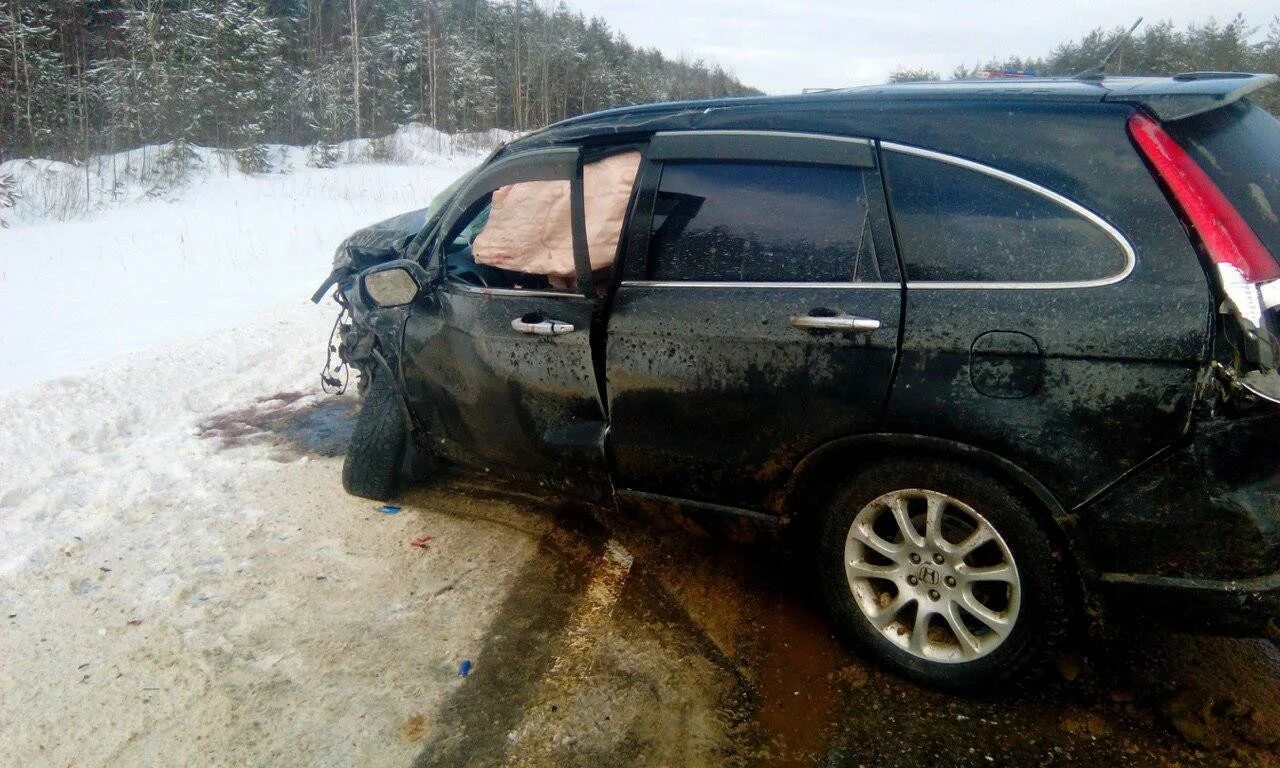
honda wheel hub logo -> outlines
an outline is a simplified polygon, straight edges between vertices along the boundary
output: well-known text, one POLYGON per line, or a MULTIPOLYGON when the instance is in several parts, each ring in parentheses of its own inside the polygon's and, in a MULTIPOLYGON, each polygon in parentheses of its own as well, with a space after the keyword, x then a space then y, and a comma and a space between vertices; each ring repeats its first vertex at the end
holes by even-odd
POLYGON ((930 565, 924 565, 919 568, 918 578, 921 583, 930 586, 935 586, 939 583, 940 579, 938 571, 930 565))

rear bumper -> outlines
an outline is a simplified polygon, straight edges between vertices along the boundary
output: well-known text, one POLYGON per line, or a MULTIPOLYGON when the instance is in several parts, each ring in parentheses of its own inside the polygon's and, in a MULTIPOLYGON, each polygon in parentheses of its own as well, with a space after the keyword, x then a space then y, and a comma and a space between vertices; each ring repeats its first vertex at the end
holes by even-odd
POLYGON ((1114 617, 1133 615, 1185 629, 1215 634, 1280 637, 1280 409, 1261 409, 1253 414, 1233 419, 1214 419, 1197 423, 1192 442, 1133 473, 1084 511, 1082 516, 1098 592, 1114 617))
POLYGON ((1184 584, 1193 592, 1247 594, 1246 584, 1259 584, 1263 593, 1270 579, 1280 578, 1280 409, 1269 408, 1244 417, 1198 422, 1191 442, 1137 469, 1079 512, 1093 572, 1105 574, 1142 574, 1123 577, 1129 585, 1134 578, 1158 591, 1165 584, 1184 584))
POLYGON ((1135 574, 1103 574, 1098 587, 1116 616, 1137 615, 1154 618, 1177 628, 1209 634, 1264 637, 1280 642, 1280 572, 1261 577, 1235 580, 1220 580, 1155 576, 1135 574))

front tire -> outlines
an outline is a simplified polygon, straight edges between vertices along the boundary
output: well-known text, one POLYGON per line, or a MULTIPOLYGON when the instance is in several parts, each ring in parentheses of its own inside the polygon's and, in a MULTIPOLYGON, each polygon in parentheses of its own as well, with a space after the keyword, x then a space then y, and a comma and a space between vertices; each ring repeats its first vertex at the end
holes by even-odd
POLYGON ((409 432, 396 390, 384 372, 378 371, 370 376, 354 431, 344 460, 342 478, 344 489, 353 495, 374 500, 383 501, 393 498, 399 489, 409 432))
POLYGON ((820 536, 820 570, 826 601, 846 633, 881 661, 908 677, 941 689, 961 690, 1008 681, 1031 670, 1043 668, 1047 653, 1060 641, 1065 615, 1063 568, 1048 539, 1018 496, 996 480, 954 464, 904 460, 881 463, 850 480, 827 508, 820 536))

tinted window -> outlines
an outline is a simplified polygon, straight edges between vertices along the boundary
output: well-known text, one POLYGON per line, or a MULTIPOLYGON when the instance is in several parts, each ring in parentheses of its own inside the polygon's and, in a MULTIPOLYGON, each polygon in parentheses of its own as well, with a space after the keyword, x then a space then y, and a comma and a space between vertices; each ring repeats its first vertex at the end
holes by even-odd
POLYGON ((1280 121, 1257 106, 1242 101, 1227 107, 1166 125, 1184 144, 1200 165, 1227 196, 1272 254, 1280 255, 1280 121))
POLYGON ((700 163, 670 162, 664 165, 656 198, 650 247, 651 279, 729 282, 831 282, 880 280, 869 219, 865 171, 852 168, 761 163, 700 163))
POLYGON ((1037 193, 986 174, 940 161, 887 151, 885 163, 895 224, 910 281, 1048 282, 1093 280, 1115 275, 1125 267, 1125 253, 1110 235, 1093 223, 1061 205, 1037 193))

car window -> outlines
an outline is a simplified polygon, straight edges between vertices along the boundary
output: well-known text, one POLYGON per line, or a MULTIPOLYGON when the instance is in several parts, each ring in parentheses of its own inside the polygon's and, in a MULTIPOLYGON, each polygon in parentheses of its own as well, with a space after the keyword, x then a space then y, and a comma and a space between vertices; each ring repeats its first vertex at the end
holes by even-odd
POLYGON ((1030 189, 978 171, 934 159, 890 151, 885 153, 884 163, 895 225, 909 280, 960 282, 1074 282, 1108 278, 1121 272, 1126 266, 1126 255, 1120 244, 1103 229, 1070 209, 1030 189))
MULTIPOLYGON (((488 287, 575 291, 577 286, 571 207, 571 186, 568 180, 521 181, 499 187, 474 206, 472 218, 465 217, 453 229, 459 231, 445 248, 446 271, 456 281, 488 287)), ((640 161, 640 152, 632 151, 613 154, 586 164, 583 169, 584 219, 585 243, 590 266, 597 283, 606 282, 616 258, 623 223, 640 161)))
POLYGON ((840 282, 881 280, 871 229, 866 170, 849 167, 746 162, 665 162, 655 199, 650 245, 650 280, 740 282, 840 282))
POLYGON ((1201 167, 1223 191, 1271 253, 1280 255, 1280 120, 1245 99, 1224 108, 1210 111, 1194 117, 1169 123, 1167 127, 1187 148, 1201 167))
MULTIPOLYGON (((492 210, 492 196, 475 205, 474 213, 462 219, 460 231, 444 246, 443 261, 447 277, 453 281, 474 287, 574 292, 576 288, 576 280, 573 274, 556 274, 507 268, 477 260, 475 254, 475 242, 487 228, 492 210)), ((566 233, 570 224, 565 221, 566 233)), ((563 182, 567 188, 569 182, 563 182)))

